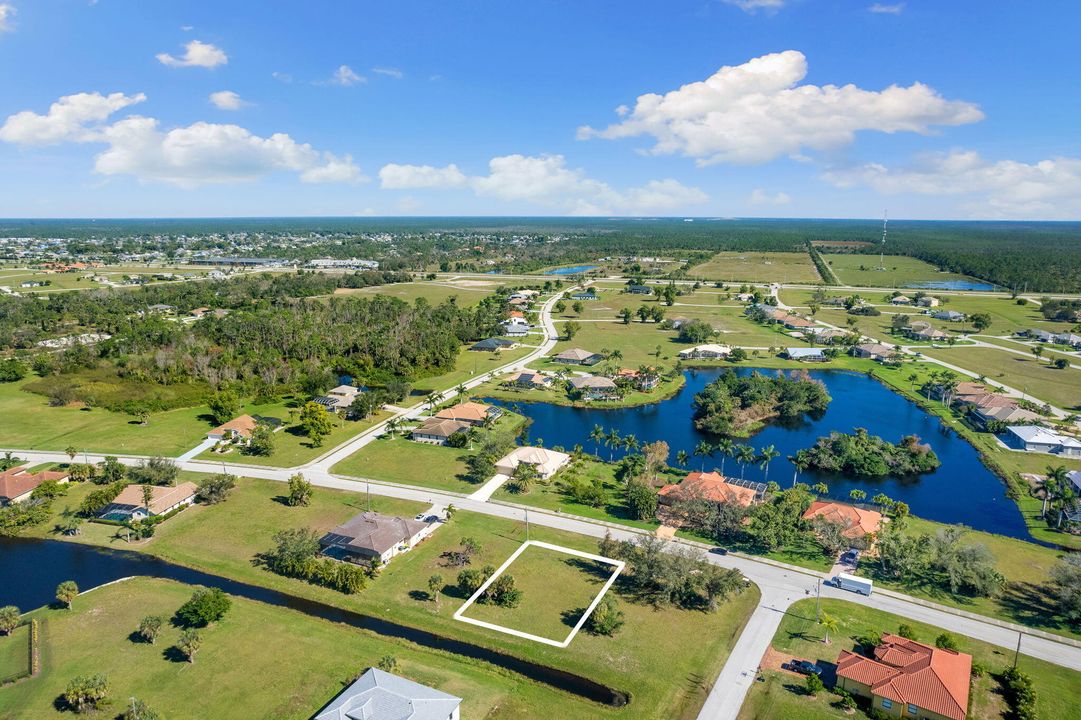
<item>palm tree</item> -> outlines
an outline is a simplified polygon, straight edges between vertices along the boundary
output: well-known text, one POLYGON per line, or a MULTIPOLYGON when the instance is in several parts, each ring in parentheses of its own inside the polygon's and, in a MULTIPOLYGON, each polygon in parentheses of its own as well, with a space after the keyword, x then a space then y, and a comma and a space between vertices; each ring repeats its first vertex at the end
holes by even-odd
POLYGON ((819 623, 823 626, 824 632, 824 637, 823 641, 826 645, 830 643, 830 632, 836 632, 839 624, 837 620, 831 616, 823 612, 819 623))
POLYGON ((640 447, 640 443, 634 434, 629 434, 623 438, 622 445, 627 452, 634 452, 640 447))
POLYGON ((860 489, 854 489, 850 491, 849 496, 853 501, 858 502, 864 500, 868 494, 864 490, 860 489))
POLYGON ((596 450, 595 455, 599 461, 599 449, 600 445, 605 439, 605 433, 603 427, 598 424, 596 424, 589 435, 589 439, 595 443, 596 450))
POLYGON ((768 471, 770 462, 781 454, 779 453, 773 445, 766 446, 760 451, 759 458, 761 465, 765 472, 764 478, 767 483, 768 481, 768 471))
POLYGON ((618 349, 614 349, 608 355, 608 359, 617 361, 623 359, 623 353, 618 349))
POLYGON ((605 443, 610 448, 610 461, 613 461, 613 454, 612 449, 621 445, 621 437, 617 429, 613 428, 606 434, 605 443))
POLYGON ((731 438, 725 436, 718 441, 715 448, 721 457, 721 474, 724 475, 725 460, 733 456, 735 451, 735 444, 731 438))
POLYGON ((466 395, 468 391, 464 384, 459 384, 456 389, 456 395, 461 396, 466 395))
POLYGON ((736 451, 736 458, 739 463, 741 468, 740 479, 744 479, 745 468, 746 464, 754 461, 756 456, 754 448, 749 445, 742 444, 737 446, 736 451))
POLYGON ((427 394, 426 398, 426 402, 428 405, 430 410, 434 410, 434 408, 439 402, 439 394, 433 390, 427 394))
POLYGON ((822 482, 818 482, 811 488, 819 495, 824 495, 828 494, 828 486, 822 482))
POLYGON ((680 450, 677 452, 677 456, 676 460, 678 465, 685 467, 687 463, 689 458, 688 453, 684 450, 680 450))
MULTIPOLYGON (((702 456, 703 458, 711 455, 713 451, 713 447, 709 442, 701 441, 694 447, 693 454, 696 456, 702 456)), ((701 465, 702 472, 704 470, 704 458, 701 465)))
POLYGON ((1068 472, 1065 466, 1060 465, 1058 466, 1046 466, 1047 474, 1044 483, 1044 494, 1041 518, 1046 518, 1047 510, 1050 503, 1058 494, 1060 490, 1065 484, 1068 478, 1068 472))

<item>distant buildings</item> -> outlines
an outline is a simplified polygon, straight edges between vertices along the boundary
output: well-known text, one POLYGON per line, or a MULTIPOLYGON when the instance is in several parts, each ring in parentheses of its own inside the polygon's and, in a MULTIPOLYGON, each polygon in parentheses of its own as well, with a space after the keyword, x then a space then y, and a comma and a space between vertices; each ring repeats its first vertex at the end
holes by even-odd
POLYGON ((319 258, 309 261, 308 265, 313 268, 320 269, 343 269, 366 270, 376 270, 380 267, 377 261, 353 258, 345 259, 319 258))

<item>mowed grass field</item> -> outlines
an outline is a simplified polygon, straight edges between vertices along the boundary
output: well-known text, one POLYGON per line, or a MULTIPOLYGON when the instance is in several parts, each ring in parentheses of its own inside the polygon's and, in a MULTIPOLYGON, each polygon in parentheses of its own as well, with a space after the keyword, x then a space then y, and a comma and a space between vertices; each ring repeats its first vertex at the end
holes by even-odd
POLYGON ((450 390, 476 377, 513 362, 529 354, 536 349, 530 345, 537 345, 543 340, 540 334, 515 339, 525 344, 518 347, 493 353, 468 350, 468 345, 461 348, 454 369, 444 374, 421 379, 413 383, 412 398, 403 401, 402 405, 412 405, 434 390, 450 390))
MULTIPOLYGON (((58 709, 55 702, 73 676, 105 674, 110 685, 108 718, 123 710, 134 696, 171 720, 196 719, 309 718, 334 697, 356 676, 389 655, 398 661, 398 674, 463 698, 462 712, 466 717, 506 719, 531 716, 531 708, 552 708, 560 717, 589 718, 597 710, 592 704, 474 661, 315 618, 293 611, 235 597, 226 618, 202 630, 203 644, 192 664, 180 659, 172 648, 182 630, 167 624, 155 645, 131 639, 141 618, 152 613, 168 619, 195 588, 167 580, 140 578, 94 590, 77 598, 73 611, 42 609, 33 614, 42 619, 42 674, 0 691, 0 716, 12 720, 69 717, 71 713, 58 709)), ((2 646, 26 637, 0 638, 2 646)))
POLYGON ((1049 402, 1061 408, 1071 410, 1081 407, 1081 371, 1072 368, 1058 369, 1049 366, 1047 360, 1024 356, 987 347, 956 347, 951 349, 943 348, 923 350, 924 354, 985 376, 991 381, 1006 384, 1020 391, 1024 391, 1032 398, 1049 402))
MULTIPOLYGON (((856 650, 859 638, 874 633, 896 633, 902 622, 912 628, 918 641, 932 645, 943 629, 852 603, 833 599, 822 599, 822 611, 837 620, 840 625, 828 644, 823 642, 823 629, 815 620, 815 600, 800 600, 790 607, 773 639, 773 647, 785 659, 808 659, 825 667, 824 678, 831 681, 840 650, 856 650)), ((837 697, 827 692, 820 693, 814 700, 805 693, 804 677, 773 669, 762 672, 763 682, 753 683, 739 716, 739 720, 813 720, 850 717, 836 703, 837 697)), ((1081 674, 1022 654, 1017 667, 1031 677, 1036 691, 1038 716, 1042 720, 1067 720, 1076 717, 1076 710, 1081 699, 1081 674)), ((998 720, 1007 717, 998 682, 988 675, 976 679, 970 692, 972 700, 969 717, 973 720, 998 720)), ((972 655, 974 661, 984 663, 993 674, 1012 664, 1013 651, 968 637, 955 636, 960 651, 972 655)))
POLYGON ((30 627, 27 623, 18 627, 10 633, 0 638, 0 681, 30 671, 29 645, 30 627))
POLYGON ((616 570, 615 566, 537 546, 532 544, 506 568, 502 575, 513 577, 516 586, 523 594, 521 601, 516 607, 509 608, 479 601, 473 603, 462 616, 561 642, 566 638, 607 581, 616 570))
POLYGON ((843 285, 901 288, 911 283, 934 281, 972 280, 964 275, 940 271, 933 265, 917 258, 892 255, 883 257, 884 270, 879 270, 879 254, 824 254, 823 259, 827 262, 843 285))
POLYGON ((335 291, 334 295, 366 296, 379 295, 399 298, 411 303, 419 298, 423 298, 433 305, 438 305, 451 298, 455 298, 458 305, 465 307, 474 305, 491 293, 494 287, 479 287, 472 285, 437 282, 414 282, 393 284, 363 288, 342 288, 335 291))
POLYGON ((726 251, 719 253, 705 263, 692 267, 688 273, 689 277, 699 277, 711 280, 725 280, 755 282, 807 283, 818 283, 822 282, 809 256, 804 252, 734 252, 726 251))

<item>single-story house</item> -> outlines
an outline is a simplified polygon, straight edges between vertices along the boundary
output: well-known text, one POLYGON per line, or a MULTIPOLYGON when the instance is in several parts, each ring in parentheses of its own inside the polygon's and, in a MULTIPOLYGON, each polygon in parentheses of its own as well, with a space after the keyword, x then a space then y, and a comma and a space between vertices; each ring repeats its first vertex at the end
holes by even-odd
POLYGON ((819 348, 785 348, 784 353, 788 359, 809 362, 826 362, 828 359, 823 350, 819 348))
POLYGON ((488 418, 496 419, 503 414, 503 409, 497 406, 489 405, 473 402, 465 402, 440 410, 435 414, 435 418, 455 420, 467 423, 472 426, 482 426, 488 418))
POLYGON ((511 349, 517 347, 519 343, 502 338, 490 338, 474 343, 469 349, 470 351, 487 352, 497 352, 506 349, 511 349))
POLYGON ((965 720, 968 711, 972 664, 972 657, 967 654, 931 646, 891 634, 883 634, 879 645, 873 649, 873 658, 845 650, 841 651, 836 665, 837 687, 855 695, 871 699, 872 707, 892 717, 965 720))
POLYGON ((531 289, 522 289, 514 292, 508 297, 511 299, 533 299, 541 293, 537 290, 531 289))
POLYGON ((735 297, 737 301, 742 302, 751 302, 754 298, 754 293, 738 293, 735 297))
POLYGON ((209 431, 207 436, 209 440, 222 441, 230 441, 245 442, 250 440, 258 422, 252 415, 242 415, 209 431))
POLYGON ((880 529, 883 517, 880 512, 859 508, 851 505, 830 501, 814 501, 803 515, 803 519, 810 521, 819 516, 827 521, 844 527, 843 536, 850 539, 861 539, 870 534, 877 533, 880 529))
POLYGON ((1081 458, 1081 442, 1073 438, 1039 426, 1028 425, 1008 426, 1003 440, 1009 447, 1030 452, 1039 452, 1060 455, 1064 457, 1081 458))
POLYGON ((599 299, 597 293, 591 290, 592 291, 586 291, 573 293, 570 297, 572 300, 579 301, 590 301, 599 299))
POLYGON ((639 370, 627 368, 621 368, 616 374, 617 381, 621 379, 629 381, 637 389, 643 391, 651 391, 657 388, 661 381, 661 376, 653 367, 644 372, 639 370))
POLYGON ((805 332, 812 334, 818 342, 826 344, 832 344, 847 337, 853 333, 837 328, 827 328, 817 327, 807 329, 805 332))
POLYGON ((906 334, 912 339, 923 341, 943 341, 949 338, 949 334, 943 331, 929 327, 927 328, 916 329, 911 326, 907 329, 906 334))
POLYGON ((953 310, 946 310, 933 313, 932 317, 936 319, 944 320, 952 322, 960 322, 966 320, 966 314, 953 310))
POLYGON ((164 486, 133 484, 126 486, 111 503, 98 514, 100 518, 123 521, 132 520, 141 520, 151 516, 163 515, 174 510, 194 503, 199 488, 195 483, 189 481, 173 486, 164 486), (150 501, 148 506, 143 495, 145 487, 150 487, 150 501))
POLYGON ((1057 344, 1067 345, 1076 348, 1081 346, 1081 336, 1073 333, 1063 333, 1056 336, 1055 340, 1057 344))
POLYGON ((319 541, 325 555, 345 560, 355 556, 365 560, 379 558, 384 564, 401 552, 411 549, 434 530, 440 523, 435 519, 422 521, 387 515, 371 511, 359 514, 342 524, 331 529, 319 541))
POLYGON ((325 396, 317 397, 312 401, 325 406, 328 412, 336 413, 340 411, 346 411, 350 408, 357 396, 361 394, 362 390, 354 386, 348 385, 340 385, 327 392, 325 396))
POLYGON ((512 337, 521 337, 526 335, 531 327, 530 324, 521 318, 511 318, 500 323, 504 330, 504 335, 512 337))
POLYGON ((682 350, 678 354, 680 359, 718 359, 723 358, 730 354, 731 348, 725 345, 715 344, 704 344, 682 350))
POLYGON ((929 308, 933 308, 939 306, 941 301, 937 298, 932 296, 924 296, 918 300, 918 306, 929 308))
POLYGON ((788 315, 783 318, 782 322, 786 328, 797 330, 808 329, 817 327, 815 322, 799 316, 793 315, 788 315))
POLYGON ((852 355, 859 358, 870 359, 880 362, 887 360, 896 353, 893 347, 879 343, 863 343, 853 347, 851 351, 852 355))
POLYGON ((569 381, 572 388, 577 393, 585 400, 615 400, 620 398, 619 388, 613 380, 600 376, 587 375, 585 376, 573 376, 569 381))
POLYGON ((691 322, 691 319, 684 317, 677 317, 669 319, 668 324, 671 328, 677 330, 691 322))
POLYGON ((578 348, 570 348, 552 357, 552 361, 557 363, 590 366, 594 365, 605 359, 603 355, 578 348))
POLYGON ((532 301, 530 299, 523 297, 515 297, 513 296, 507 299, 507 304, 517 307, 528 307, 532 301))
POLYGON ((1029 424, 1041 422, 1045 419, 1036 413, 1014 405, 1000 405, 988 406, 974 405, 972 415, 985 427, 992 422, 1000 422, 1008 424, 1029 424))
POLYGON ((764 499, 766 488, 764 483, 747 482, 724 477, 719 472, 690 472, 681 483, 663 486, 658 492, 658 502, 664 505, 671 505, 684 500, 706 500, 716 503, 734 503, 746 508, 764 499))
POLYGON ((899 295, 894 297, 890 299, 891 304, 896 305, 911 305, 911 299, 904 295, 899 295))
POLYGON ((1074 487, 1074 491, 1077 495, 1081 495, 1081 470, 1073 470, 1068 472, 1067 477, 1074 487))
POLYGON ((639 284, 633 284, 626 286, 626 292, 633 294, 644 295, 651 295, 653 292, 651 288, 645 285, 639 284))
POLYGON ((546 388, 550 386, 552 382, 552 377, 538 371, 530 370, 523 370, 507 376, 503 382, 506 385, 511 385, 522 388, 546 388))
POLYGON ((423 424, 412 430, 411 439, 418 442, 439 445, 446 445, 450 437, 460 432, 466 432, 473 426, 465 421, 450 419, 442 419, 434 417, 426 419, 423 424))
POLYGON ((1051 343, 1055 343, 1056 339, 1056 334, 1040 329, 1031 329, 1026 332, 1028 337, 1041 342, 1051 343))
POLYGON ((336 697, 315 716, 314 720, 459 720, 462 699, 375 668, 370 668, 336 697))
POLYGON ((51 480, 63 483, 67 482, 69 476, 67 472, 57 471, 43 471, 36 473, 29 473, 26 466, 17 466, 0 473, 0 507, 22 502, 30 498, 33 491, 42 484, 51 480))
POLYGON ((570 456, 565 453, 538 447, 523 446, 518 447, 495 463, 496 472, 511 476, 519 464, 524 463, 535 466, 539 476, 543 479, 548 479, 570 461, 570 456))
POLYGON ((147 311, 152 313, 171 314, 176 311, 176 307, 168 304, 153 304, 148 306, 147 311))

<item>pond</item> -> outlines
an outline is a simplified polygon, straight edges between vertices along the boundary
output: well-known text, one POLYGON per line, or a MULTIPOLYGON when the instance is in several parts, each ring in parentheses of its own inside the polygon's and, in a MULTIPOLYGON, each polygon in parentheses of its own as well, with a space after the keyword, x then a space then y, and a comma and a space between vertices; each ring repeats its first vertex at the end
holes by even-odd
MULTIPOLYGON (((1006 497, 1004 484, 982 464, 974 447, 917 405, 866 375, 850 371, 810 370, 810 375, 824 383, 833 399, 823 417, 794 424, 770 424, 750 438, 735 440, 759 448, 772 444, 781 454, 768 467, 768 478, 787 488, 793 481, 794 467, 786 458, 814 444, 817 438, 833 431, 850 432, 858 426, 895 443, 905 434, 915 434, 931 445, 943 464, 936 472, 918 477, 850 478, 839 475, 810 471, 801 474, 800 481, 812 484, 826 482, 831 497, 846 501, 852 488, 865 489, 868 499, 880 492, 909 505, 913 514, 939 522, 964 524, 976 529, 1029 540, 1025 523, 1015 503, 1006 497)), ((663 440, 670 445, 670 464, 674 464, 679 449, 691 454, 700 441, 715 443, 720 438, 696 431, 692 421, 692 397, 721 372, 720 367, 686 371, 686 384, 675 396, 651 405, 620 409, 576 408, 544 403, 520 403, 516 409, 529 418, 528 435, 549 447, 582 445, 587 452, 598 452, 589 435, 595 425, 617 430, 621 436, 632 434, 642 443, 663 440)), ((750 463, 743 469, 732 459, 724 459, 725 475, 760 481, 767 479, 766 471, 750 463)), ((691 456, 687 470, 721 468, 721 457, 704 458, 691 456)), ((611 451, 602 444, 598 451, 604 459, 622 457, 624 450, 611 451)), ((750 373, 752 368, 739 368, 737 372, 750 373)))
POLYGON ((404 639, 422 646, 490 663, 587 699, 612 706, 623 706, 629 701, 626 694, 580 676, 552 667, 535 663, 495 650, 385 620, 269 589, 198 571, 135 552, 114 550, 63 541, 0 537, 0 606, 15 605, 24 610, 35 608, 54 602, 57 584, 72 579, 83 590, 128 577, 139 576, 170 579, 187 584, 217 587, 232 595, 280 607, 285 607, 318 618, 370 631, 384 636, 404 639))
POLYGON ((562 267, 547 271, 543 274, 552 275, 571 275, 585 273, 594 270, 599 269, 599 266, 591 265, 578 265, 576 266, 562 267))
POLYGON ((996 286, 987 282, 972 280, 944 280, 942 281, 924 281, 908 283, 903 287, 915 289, 925 289, 945 291, 978 291, 987 292, 996 290, 996 286))

